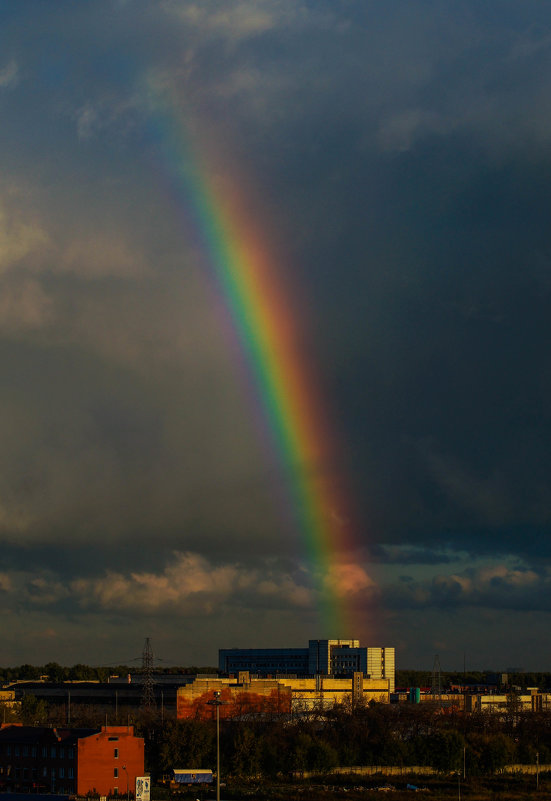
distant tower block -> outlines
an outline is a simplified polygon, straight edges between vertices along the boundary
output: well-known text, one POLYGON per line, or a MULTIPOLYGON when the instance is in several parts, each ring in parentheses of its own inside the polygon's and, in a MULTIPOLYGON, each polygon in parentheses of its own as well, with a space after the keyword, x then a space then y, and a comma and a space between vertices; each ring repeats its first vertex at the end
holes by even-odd
POLYGON ((142 693, 141 704, 144 709, 150 710, 155 708, 155 695, 154 690, 153 667, 154 658, 150 638, 146 637, 142 657, 143 689, 142 693))

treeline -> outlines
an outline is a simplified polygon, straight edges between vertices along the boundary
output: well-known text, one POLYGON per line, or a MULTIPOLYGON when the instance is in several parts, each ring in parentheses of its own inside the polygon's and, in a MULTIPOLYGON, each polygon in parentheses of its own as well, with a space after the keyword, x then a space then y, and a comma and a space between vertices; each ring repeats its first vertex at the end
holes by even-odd
MULTIPOLYGON (((540 764, 551 763, 551 713, 519 713, 501 718, 493 714, 463 715, 458 713, 444 714, 438 708, 404 705, 376 705, 349 710, 339 707, 314 717, 297 716, 291 719, 222 721, 221 728, 222 770, 224 774, 246 777, 263 775, 267 777, 305 771, 325 772, 337 766, 376 765, 415 765, 430 766, 443 771, 463 770, 463 759, 469 776, 492 774, 510 763, 535 763, 537 753, 540 764)), ((215 768, 215 729, 213 723, 195 720, 171 721, 162 726, 151 725, 143 728, 146 744, 147 767, 156 779, 176 768, 215 768)))
MULTIPOLYGON (((79 681, 92 681, 107 682, 110 676, 114 675, 123 676, 139 670, 136 666, 132 667, 125 665, 95 667, 83 664, 77 664, 71 667, 62 666, 55 662, 51 662, 41 666, 26 664, 14 667, 0 667, 0 683, 7 684, 17 681, 37 681, 44 677, 50 682, 79 681)), ((173 666, 154 669, 156 674, 182 674, 217 673, 217 668, 208 666, 199 667, 193 666, 179 667, 173 666)))
POLYGON ((0 668, 0 681, 5 684, 17 681, 37 681, 44 677, 53 682, 74 681, 97 681, 106 682, 111 674, 124 675, 133 670, 127 666, 121 665, 114 667, 94 667, 83 664, 77 664, 71 667, 62 666, 55 662, 51 662, 41 666, 26 664, 14 667, 8 667, 0 668))
MULTIPOLYGON (((478 671, 442 671, 441 676, 441 685, 443 689, 453 684, 479 685, 489 683, 495 683, 495 677, 500 674, 478 671)), ((537 687, 543 690, 551 689, 551 672, 520 672, 508 674, 508 684, 523 688, 530 687, 537 687)), ((396 687, 402 688, 413 687, 430 687, 432 682, 432 672, 413 670, 396 670, 396 687)))

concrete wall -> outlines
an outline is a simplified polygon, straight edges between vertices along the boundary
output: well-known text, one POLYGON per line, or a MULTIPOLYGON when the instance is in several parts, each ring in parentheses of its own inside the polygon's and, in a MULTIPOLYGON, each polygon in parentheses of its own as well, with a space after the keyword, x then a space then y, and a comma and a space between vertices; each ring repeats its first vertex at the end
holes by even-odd
MULTIPOLYGON (((435 775, 440 772, 429 766, 354 766, 350 767, 339 767, 331 770, 325 775, 353 775, 370 776, 379 774, 389 776, 405 776, 413 774, 422 775, 435 775)), ((320 775, 313 772, 295 773, 295 775, 307 778, 311 776, 320 775)))
POLYGON ((223 702, 219 708, 220 719, 225 719, 255 714, 289 714, 291 710, 291 691, 278 681, 271 679, 249 679, 246 673, 239 676, 247 681, 238 681, 234 678, 210 679, 196 679, 193 683, 178 689, 177 702, 177 718, 211 720, 216 718, 216 707, 208 702, 213 700, 215 691, 221 692, 220 700, 223 702))
MULTIPOLYGON (((389 776, 426 775, 451 775, 447 771, 439 771, 432 767, 428 766, 353 766, 351 767, 338 767, 329 771, 327 775, 353 775, 370 776, 378 774, 389 776)), ((512 764, 504 767, 500 772, 509 774, 516 773, 535 775, 538 771, 537 765, 532 764, 512 764)), ((551 764, 544 764, 539 766, 539 773, 551 772, 551 764)), ((302 776, 306 778, 317 775, 316 772, 308 772, 295 773, 296 776, 302 776)))

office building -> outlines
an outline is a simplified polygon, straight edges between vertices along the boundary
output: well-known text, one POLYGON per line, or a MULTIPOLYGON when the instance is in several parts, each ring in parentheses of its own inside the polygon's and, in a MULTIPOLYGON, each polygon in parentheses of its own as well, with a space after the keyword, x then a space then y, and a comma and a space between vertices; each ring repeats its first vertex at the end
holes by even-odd
POLYGON ((326 639, 324 640, 310 640, 308 648, 219 649, 219 669, 222 674, 231 675, 246 671, 254 675, 268 677, 280 677, 284 675, 299 677, 327 676, 338 677, 346 677, 359 673, 371 679, 389 679, 390 692, 394 692, 395 682, 395 648, 361 647, 358 639, 326 639))

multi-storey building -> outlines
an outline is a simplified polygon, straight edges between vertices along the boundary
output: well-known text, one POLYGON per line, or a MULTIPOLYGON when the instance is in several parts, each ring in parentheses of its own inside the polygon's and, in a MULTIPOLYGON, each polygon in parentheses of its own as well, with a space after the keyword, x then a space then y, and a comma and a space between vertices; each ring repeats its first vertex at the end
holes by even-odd
POLYGON ((0 787, 2 791, 35 793, 39 792, 85 796, 90 793, 101 795, 134 793, 136 776, 144 776, 144 740, 134 736, 133 726, 109 726, 98 729, 65 729, 5 724, 0 727, 0 787))
POLYGON ((367 651, 367 673, 372 679, 390 678, 390 691, 394 693, 395 687, 395 648, 384 648, 370 647, 366 649, 367 651))
POLYGON ((223 649, 219 649, 219 669, 221 673, 229 675, 245 671, 261 676, 276 676, 284 674, 299 677, 325 676, 342 677, 360 673, 372 679, 389 679, 390 691, 394 693, 395 681, 395 648, 360 647, 359 640, 327 639, 325 640, 310 640, 308 648, 223 649))

